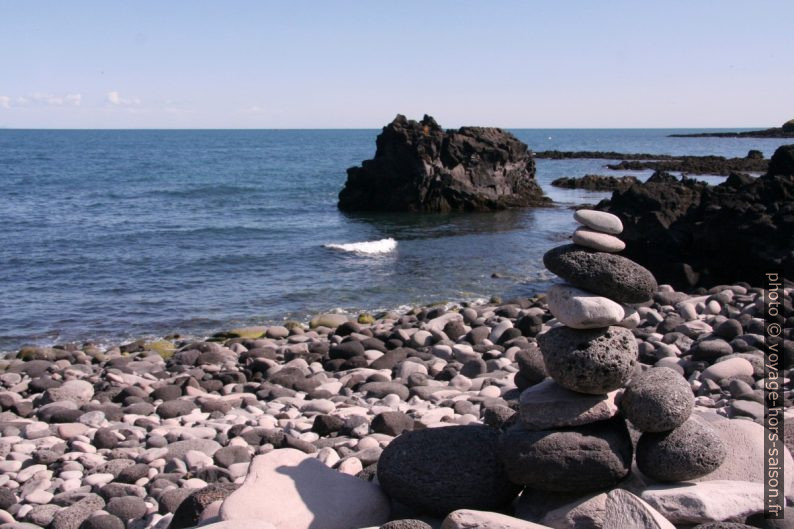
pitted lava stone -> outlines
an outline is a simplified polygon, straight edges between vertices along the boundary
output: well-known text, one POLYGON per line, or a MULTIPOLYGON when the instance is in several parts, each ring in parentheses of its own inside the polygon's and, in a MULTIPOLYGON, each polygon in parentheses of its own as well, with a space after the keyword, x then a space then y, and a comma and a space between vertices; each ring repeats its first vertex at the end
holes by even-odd
POLYGON ((686 481, 707 475, 719 467, 727 455, 726 448, 719 434, 703 421, 689 419, 679 427, 669 432, 653 433, 642 433, 637 444, 636 461, 638 467, 643 474, 658 481, 667 482, 686 481))
POLYGON ((495 510, 511 504, 521 488, 510 482, 496 451, 500 435, 499 431, 482 425, 468 425, 425 429, 405 433, 394 439, 384 450, 378 462, 377 476, 382 489, 393 499, 428 513, 443 516, 458 509, 495 510))
POLYGON ((638 347, 632 332, 626 328, 613 326, 605 328, 581 330, 560 326, 551 329, 537 337, 548 374, 560 385, 573 391, 590 394, 604 394, 624 386, 633 374, 637 364, 638 347))
POLYGON ((624 393, 620 404, 621 410, 626 418, 639 430, 643 432, 660 432, 672 430, 685 422, 691 414, 694 404, 694 397, 687 381, 678 373, 672 369, 664 367, 656 367, 648 370, 634 377, 624 393))
POLYGON ((658 286, 654 277, 646 268, 620 255, 590 250, 577 245, 570 244, 550 249, 542 259, 547 269, 577 287, 621 303, 641 303, 651 299, 658 286))
POLYGON ((502 438, 499 452, 511 481, 537 490, 553 492, 586 492, 604 489, 614 486, 629 473, 633 452, 631 440, 625 422, 620 418, 580 426, 553 430, 530 431, 518 423, 506 431, 502 438))

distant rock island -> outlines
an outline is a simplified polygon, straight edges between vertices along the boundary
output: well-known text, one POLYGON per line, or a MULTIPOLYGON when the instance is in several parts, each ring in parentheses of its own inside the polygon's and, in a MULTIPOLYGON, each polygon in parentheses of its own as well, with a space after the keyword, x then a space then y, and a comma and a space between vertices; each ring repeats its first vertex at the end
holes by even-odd
POLYGON ((672 134, 668 137, 690 137, 694 138, 698 137, 755 138, 794 138, 794 119, 785 122, 781 127, 770 128, 762 130, 739 132, 714 132, 683 134, 672 134))
POLYGON ((519 207, 551 204, 535 179, 535 162, 527 146, 509 133, 498 128, 482 127, 465 127, 455 130, 443 130, 432 117, 425 115, 421 121, 410 120, 399 114, 376 139, 376 151, 373 159, 363 161, 361 167, 352 167, 347 170, 348 179, 340 192, 338 206, 342 211, 390 211, 423 212, 488 211, 519 207))
POLYGON ((559 188, 576 189, 583 189, 597 191, 612 191, 627 188, 639 181, 635 176, 629 175, 618 177, 613 176, 597 175, 588 174, 582 177, 561 177, 552 181, 551 185, 559 188))

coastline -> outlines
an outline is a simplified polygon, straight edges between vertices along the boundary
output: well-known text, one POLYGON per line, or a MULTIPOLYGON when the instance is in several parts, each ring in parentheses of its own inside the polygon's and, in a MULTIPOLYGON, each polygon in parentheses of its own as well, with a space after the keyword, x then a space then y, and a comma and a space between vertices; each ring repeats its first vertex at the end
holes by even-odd
MULTIPOLYGON (((18 520, 48 526, 64 512, 85 517, 100 509, 120 518, 134 511, 140 528, 163 528, 175 520, 190 526, 218 514, 203 502, 182 502, 188 495, 210 486, 214 503, 228 495, 244 480, 252 457, 277 448, 294 448, 345 474, 371 481, 381 452, 401 431, 457 424, 485 424, 499 430, 515 421, 520 390, 545 378, 534 337, 554 324, 543 296, 493 303, 419 307, 400 313, 392 311, 354 322, 341 315, 319 315, 311 325, 294 324, 242 329, 202 340, 133 342, 102 350, 94 346, 22 349, 20 358, 0 359, 2 426, 0 477, 9 492, 4 508, 18 520), (120 510, 122 496, 128 511, 120 510)), ((662 285, 652 301, 639 306, 640 324, 632 331, 638 341, 641 364, 670 367, 679 373, 693 392, 696 412, 720 420, 762 422, 764 366, 760 332, 759 289, 740 284, 717 287, 692 296, 662 285)), ((751 443, 751 452, 731 454, 716 479, 760 481, 761 461, 753 462, 763 448, 751 443)), ((636 492, 656 485, 650 479, 632 473, 636 492)), ((785 408, 791 407, 791 393, 785 392, 785 408)), ((539 523, 549 512, 533 514, 539 523)), ((438 524, 421 513, 408 513, 438 524)))

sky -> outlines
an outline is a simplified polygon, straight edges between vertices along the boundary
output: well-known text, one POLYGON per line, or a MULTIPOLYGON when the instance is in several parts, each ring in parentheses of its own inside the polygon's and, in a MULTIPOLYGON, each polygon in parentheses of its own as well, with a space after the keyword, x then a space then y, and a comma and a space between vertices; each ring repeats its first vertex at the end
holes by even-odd
POLYGON ((675 0, 535 1, 401 0, 397 1, 219 0, 54 1, 0 0, 0 128, 379 128, 399 113, 418 119, 429 113, 443 126, 481 125, 511 128, 712 127, 771 127, 794 117, 794 31, 794 1, 675 0))

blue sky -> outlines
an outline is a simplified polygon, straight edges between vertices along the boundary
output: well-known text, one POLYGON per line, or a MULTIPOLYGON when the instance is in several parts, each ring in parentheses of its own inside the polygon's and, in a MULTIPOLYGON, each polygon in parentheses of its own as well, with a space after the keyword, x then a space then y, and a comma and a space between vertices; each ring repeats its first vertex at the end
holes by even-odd
POLYGON ((793 0, 745 2, 731 0, 642 2, 634 1, 299 1, 71 1, 0 0, 0 127, 71 128, 377 128, 390 121, 397 112, 416 118, 427 112, 448 128, 467 124, 513 127, 719 127, 774 126, 794 117, 793 0))

